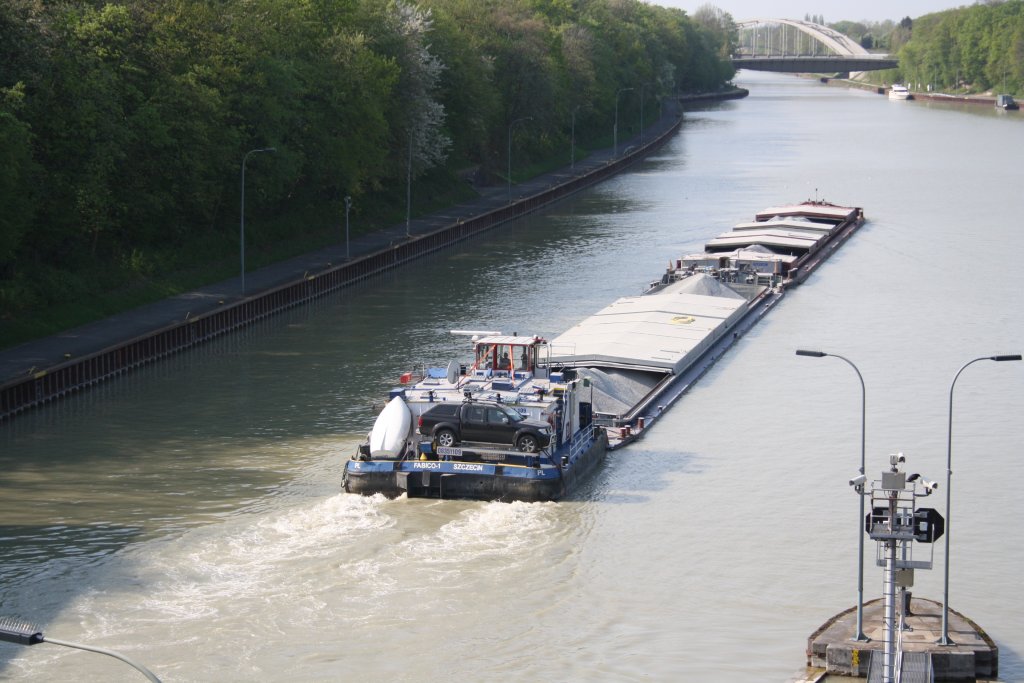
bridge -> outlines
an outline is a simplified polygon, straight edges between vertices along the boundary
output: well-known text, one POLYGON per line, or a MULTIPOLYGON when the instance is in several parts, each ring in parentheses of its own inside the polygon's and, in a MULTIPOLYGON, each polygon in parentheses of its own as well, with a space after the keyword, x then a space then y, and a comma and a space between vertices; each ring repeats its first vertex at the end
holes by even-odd
POLYGON ((784 19, 752 19, 736 23, 739 33, 739 47, 731 62, 738 69, 783 72, 804 72, 813 73, 866 71, 895 68, 899 61, 888 55, 872 54, 851 38, 828 27, 813 22, 784 19))

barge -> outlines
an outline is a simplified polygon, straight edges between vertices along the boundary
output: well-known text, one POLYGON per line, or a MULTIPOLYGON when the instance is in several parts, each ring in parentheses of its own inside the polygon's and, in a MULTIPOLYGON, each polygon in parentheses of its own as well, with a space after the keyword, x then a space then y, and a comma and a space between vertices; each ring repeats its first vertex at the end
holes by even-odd
POLYGON ((621 298, 549 341, 538 336, 505 335, 492 331, 453 331, 472 337, 466 361, 452 361, 445 367, 424 367, 404 373, 364 443, 344 466, 343 489, 352 493, 416 497, 538 501, 557 500, 567 496, 597 467, 607 452, 639 439, 740 337, 783 298, 787 290, 802 283, 865 222, 862 209, 835 205, 820 200, 769 208, 706 243, 704 252, 685 255, 671 262, 665 272, 639 295, 621 298), (429 434, 419 434, 420 417, 438 402, 475 402, 499 405, 550 425, 550 445, 535 453, 489 442, 439 442, 429 434))
MULTIPOLYGON (((342 485, 347 492, 396 496, 498 500, 548 501, 562 498, 595 469, 607 451, 607 431, 594 423, 591 404, 585 391, 590 382, 555 370, 551 363, 549 342, 538 336, 504 335, 499 332, 452 331, 471 337, 472 357, 464 363, 452 361, 445 367, 423 367, 403 373, 367 439, 345 466, 342 485), (475 402, 483 406, 508 408, 523 416, 549 425, 549 445, 539 452, 483 441, 454 441, 418 434, 420 418, 437 404, 475 402)), ((496 432, 499 420, 507 420, 505 411, 494 410, 496 432)))

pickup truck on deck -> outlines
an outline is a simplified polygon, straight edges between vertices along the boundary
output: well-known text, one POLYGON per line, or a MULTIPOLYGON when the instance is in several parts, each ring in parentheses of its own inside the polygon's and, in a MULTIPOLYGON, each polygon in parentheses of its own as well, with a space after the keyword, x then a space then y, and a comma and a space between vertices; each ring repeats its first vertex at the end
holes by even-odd
POLYGON ((456 446, 464 441, 509 444, 522 451, 535 453, 546 447, 551 441, 551 428, 547 422, 528 419, 507 405, 489 402, 469 401, 461 403, 439 403, 419 416, 418 429, 420 434, 431 437, 437 446, 446 447, 456 446))

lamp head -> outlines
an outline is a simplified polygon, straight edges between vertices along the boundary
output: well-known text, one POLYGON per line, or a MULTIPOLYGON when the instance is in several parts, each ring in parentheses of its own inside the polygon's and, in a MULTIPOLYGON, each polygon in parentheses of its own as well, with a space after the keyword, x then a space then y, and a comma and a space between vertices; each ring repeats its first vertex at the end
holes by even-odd
POLYGON ((32 624, 21 620, 10 617, 0 617, 0 641, 24 645, 33 645, 44 641, 42 632, 32 624))

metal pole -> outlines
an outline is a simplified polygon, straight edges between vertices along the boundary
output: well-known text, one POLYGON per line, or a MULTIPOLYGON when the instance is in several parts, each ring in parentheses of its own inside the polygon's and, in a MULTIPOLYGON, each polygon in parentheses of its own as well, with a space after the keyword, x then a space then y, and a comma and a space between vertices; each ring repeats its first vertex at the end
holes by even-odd
POLYGON ((408 152, 407 175, 407 195, 406 226, 406 236, 407 238, 411 237, 410 228, 411 206, 411 187, 412 169, 413 147, 412 138, 410 134, 408 152))
POLYGON ((349 214, 352 202, 351 196, 347 196, 344 198, 345 210, 345 230, 346 252, 346 259, 350 258, 350 241, 349 218, 349 214))
POLYGON ((628 88, 622 88, 617 91, 615 101, 615 117, 613 129, 613 158, 617 158, 617 141, 618 119, 618 111, 619 95, 623 92, 631 91, 635 88, 630 87, 628 88))
POLYGON ((533 117, 522 117, 514 120, 508 125, 508 139, 507 162, 507 200, 511 202, 511 152, 512 130, 516 123, 533 119, 533 117))
MULTIPOLYGON (((857 521, 858 547, 857 617, 856 622, 856 631, 853 640, 858 641, 869 641, 863 631, 863 577, 864 555, 864 536, 863 521, 865 517, 864 504, 864 494, 859 496, 859 513, 857 521)), ((865 474, 866 406, 866 390, 862 375, 856 365, 848 359, 840 355, 817 351, 798 349, 796 355, 812 357, 834 357, 844 361, 855 371, 861 386, 861 458, 859 471, 861 475, 865 474)))
MULTIPOLYGON (((883 656, 884 662, 882 675, 883 683, 894 683, 896 672, 895 661, 897 656, 896 639, 897 628, 895 623, 896 617, 895 572, 897 543, 893 540, 889 540, 884 543, 886 555, 884 570, 884 631, 883 656)), ((890 525, 895 516, 895 500, 891 500, 890 505, 890 525)))
POLYGON ((571 168, 575 169, 575 117, 576 113, 580 107, 578 104, 572 111, 571 116, 571 168))
POLYGON ((245 284, 245 175, 246 163, 249 156, 256 153, 267 152, 276 152, 276 148, 260 148, 251 150, 244 155, 241 170, 241 216, 240 239, 241 282, 241 292, 244 297, 246 291, 245 284))
POLYGON ((959 369, 950 385, 947 439, 947 467, 946 490, 945 544, 942 630, 941 636, 937 643, 943 645, 951 645, 956 644, 949 638, 948 629, 948 607, 950 552, 951 520, 951 454, 953 407, 953 394, 956 383, 961 373, 968 367, 974 363, 982 360, 1003 361, 1019 361, 1023 358, 1019 353, 1009 355, 1002 355, 979 357, 967 362, 959 369))
POLYGON ((58 645, 106 655, 120 660, 133 667, 149 680, 153 683, 160 683, 160 680, 147 668, 143 665, 118 652, 112 650, 60 640, 49 637, 44 637, 43 642, 47 642, 58 645))
POLYGON ((125 662, 137 670, 153 683, 160 683, 159 679, 145 666, 116 651, 47 637, 31 623, 8 617, 0 617, 0 641, 29 646, 45 642, 81 650, 107 655, 125 662))
POLYGON ((640 94, 640 126, 641 146, 644 142, 644 89, 652 84, 646 83, 641 85, 640 94))

